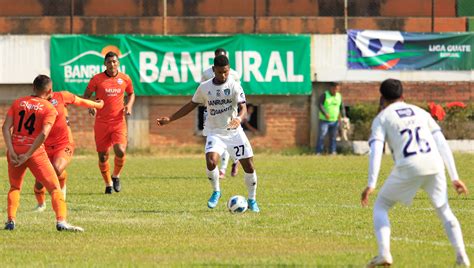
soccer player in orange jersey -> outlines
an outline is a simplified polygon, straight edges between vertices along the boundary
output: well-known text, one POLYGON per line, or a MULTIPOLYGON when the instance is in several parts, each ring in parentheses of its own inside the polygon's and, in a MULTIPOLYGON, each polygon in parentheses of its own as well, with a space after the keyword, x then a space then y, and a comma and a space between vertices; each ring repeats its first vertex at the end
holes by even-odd
POLYGON ((106 186, 105 190, 105 194, 112 194, 112 188, 117 192, 121 191, 120 174, 125 162, 125 154, 127 142, 127 127, 125 117, 131 115, 133 106, 135 99, 132 82, 128 75, 118 71, 119 61, 117 54, 113 52, 108 52, 104 58, 105 71, 94 76, 90 81, 84 94, 84 98, 88 99, 95 93, 96 98, 104 100, 104 108, 96 112, 93 108, 89 110, 91 114, 96 116, 94 128, 95 139, 99 160, 99 167, 106 186), (115 154, 114 165, 114 169, 111 177, 108 161, 109 155, 109 150, 112 145, 115 154), (125 105, 125 91, 127 95, 128 102, 125 105))
MULTIPOLYGON (((94 101, 85 99, 78 97, 71 93, 66 91, 61 91, 59 92, 54 92, 49 100, 52 105, 56 108, 58 115, 48 137, 44 143, 46 151, 56 173, 58 177, 60 186, 65 200, 66 198, 66 189, 67 173, 66 168, 70 162, 74 151, 74 143, 69 125, 67 106, 71 104, 82 107, 100 109, 102 108, 104 104, 103 100, 94 101)), ((34 211, 40 212, 44 211, 46 207, 45 202, 45 187, 37 179, 34 189, 35 194, 38 204, 34 211)))
POLYGON ((44 143, 55 121, 58 112, 48 100, 51 96, 52 92, 52 81, 48 76, 40 75, 35 78, 33 85, 33 95, 20 98, 14 101, 9 109, 2 128, 3 135, 7 150, 8 172, 9 176, 10 188, 8 195, 8 205, 7 209, 8 219, 5 225, 5 229, 10 230, 15 229, 16 212, 19 206, 20 192, 23 181, 27 168, 29 168, 35 178, 45 186, 52 198, 52 206, 55 212, 57 221, 56 225, 57 231, 83 231, 82 228, 70 225, 66 221, 67 207, 62 194, 57 176, 45 150, 44 143))

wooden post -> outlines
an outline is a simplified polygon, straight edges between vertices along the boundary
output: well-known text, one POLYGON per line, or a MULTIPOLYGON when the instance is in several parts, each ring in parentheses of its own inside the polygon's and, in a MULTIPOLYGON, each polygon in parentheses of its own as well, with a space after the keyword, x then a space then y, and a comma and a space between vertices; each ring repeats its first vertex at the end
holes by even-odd
POLYGON ((167 0, 163 0, 163 35, 167 35, 167 0))

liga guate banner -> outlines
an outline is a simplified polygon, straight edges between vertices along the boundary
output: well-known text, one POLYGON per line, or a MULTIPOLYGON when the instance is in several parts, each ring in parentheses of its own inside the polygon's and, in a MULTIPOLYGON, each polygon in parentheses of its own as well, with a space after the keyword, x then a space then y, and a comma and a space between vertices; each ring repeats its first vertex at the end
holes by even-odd
POLYGON ((231 67, 241 75, 241 84, 246 94, 275 95, 311 95, 310 66, 310 35, 246 35, 224 36, 167 36, 123 35, 94 36, 80 35, 52 35, 51 40, 51 74, 55 90, 67 90, 80 95, 84 92, 90 79, 96 74, 105 70, 104 61, 104 55, 109 51, 114 51, 119 55, 120 65, 120 71, 130 76, 134 85, 136 95, 146 96, 155 95, 193 95, 201 79, 202 72, 212 65, 215 48, 222 48, 227 49, 231 67))
POLYGON ((412 33, 393 31, 353 30, 348 30, 348 54, 347 63, 349 69, 401 70, 473 70, 474 64, 474 56, 473 52, 474 44, 474 33, 412 33))

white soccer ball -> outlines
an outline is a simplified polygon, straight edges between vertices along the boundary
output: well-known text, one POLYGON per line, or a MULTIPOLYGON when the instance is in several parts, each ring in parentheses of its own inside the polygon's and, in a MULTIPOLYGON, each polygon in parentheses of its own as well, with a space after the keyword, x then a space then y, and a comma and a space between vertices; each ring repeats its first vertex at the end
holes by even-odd
POLYGON ((239 195, 235 195, 230 198, 227 203, 227 207, 231 213, 243 213, 247 210, 248 206, 247 199, 244 197, 239 195))

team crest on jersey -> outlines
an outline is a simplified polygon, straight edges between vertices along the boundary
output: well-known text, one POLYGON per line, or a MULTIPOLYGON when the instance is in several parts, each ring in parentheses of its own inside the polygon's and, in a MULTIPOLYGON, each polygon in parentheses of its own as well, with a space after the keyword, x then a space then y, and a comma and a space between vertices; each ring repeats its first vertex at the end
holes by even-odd
POLYGON ((119 78, 118 77, 117 82, 119 85, 123 84, 124 80, 123 82, 123 79, 119 78))
POLYGON ((230 94, 230 90, 231 89, 228 88, 224 89, 224 94, 225 96, 229 96, 230 94))
POLYGON ((53 106, 57 106, 58 105, 58 101, 55 99, 51 99, 50 101, 53 106))
POLYGON ((218 89, 216 91, 216 96, 219 97, 221 96, 221 91, 222 90, 218 89))
POLYGON ((401 118, 410 117, 415 115, 413 110, 410 108, 405 108, 401 109, 395 110, 399 117, 401 118))

